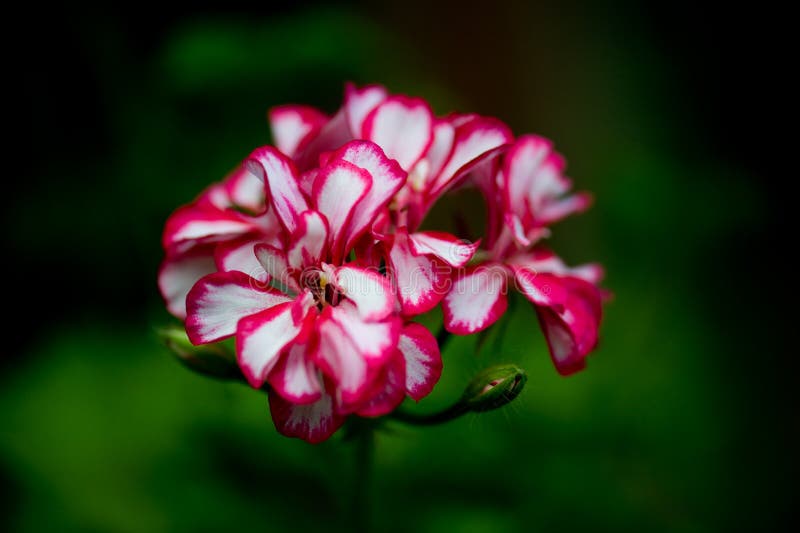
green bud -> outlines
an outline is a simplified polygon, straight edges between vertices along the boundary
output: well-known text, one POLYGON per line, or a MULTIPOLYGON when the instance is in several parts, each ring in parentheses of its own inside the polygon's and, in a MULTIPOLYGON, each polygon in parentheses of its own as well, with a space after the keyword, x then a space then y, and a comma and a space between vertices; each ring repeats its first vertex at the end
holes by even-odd
POLYGON ((161 340, 183 365, 196 372, 213 378, 245 381, 236 361, 235 354, 222 343, 218 343, 196 346, 190 342, 182 326, 173 325, 159 330, 158 334, 161 340))
POLYGON ((459 403, 469 411, 476 412, 483 412, 493 410, 504 406, 514 400, 523 389, 527 380, 527 376, 524 370, 514 364, 507 364, 487 368, 475 375, 466 388, 459 403))

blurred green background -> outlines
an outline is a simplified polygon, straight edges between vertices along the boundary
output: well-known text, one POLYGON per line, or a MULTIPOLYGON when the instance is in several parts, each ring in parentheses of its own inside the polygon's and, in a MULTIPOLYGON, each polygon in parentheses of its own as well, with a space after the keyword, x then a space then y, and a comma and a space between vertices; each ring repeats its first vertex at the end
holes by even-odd
POLYGON ((507 409, 421 430, 393 424, 379 435, 369 515, 380 531, 730 531, 780 527, 793 511, 796 457, 793 354, 779 339, 792 309, 780 279, 788 270, 776 253, 786 202, 773 177, 784 165, 762 119, 780 112, 768 21, 745 14, 679 2, 658 8, 635 2, 559 2, 449 6, 414 0, 394 3, 320 2, 221 10, 212 6, 82 13, 57 9, 31 14, 32 27, 13 50, 14 112, 22 115, 20 152, 10 155, 23 166, 11 175, 3 214, 4 244, 12 273, 5 300, 12 319, 0 380, 0 529, 14 531, 155 531, 351 529, 347 511, 353 488, 353 446, 336 438, 318 447, 283 438, 273 428, 263 396, 240 385, 215 383, 181 368, 158 343, 153 330, 169 321, 155 287, 162 224, 171 211, 228 171, 255 147, 269 142, 266 108, 283 102, 309 103, 332 112, 340 102, 344 81, 373 82, 429 99, 437 112, 473 111, 501 117, 518 133, 533 131, 548 136, 567 157, 576 186, 596 193, 594 209, 555 227, 554 247, 570 262, 604 262, 615 298, 606 308, 601 347, 584 372, 566 379, 556 375, 530 306, 516 305, 505 336, 491 340, 477 356, 471 337, 450 344, 441 385, 418 408, 432 410, 456 397, 474 371, 494 363, 516 362, 529 371, 527 390, 507 409))

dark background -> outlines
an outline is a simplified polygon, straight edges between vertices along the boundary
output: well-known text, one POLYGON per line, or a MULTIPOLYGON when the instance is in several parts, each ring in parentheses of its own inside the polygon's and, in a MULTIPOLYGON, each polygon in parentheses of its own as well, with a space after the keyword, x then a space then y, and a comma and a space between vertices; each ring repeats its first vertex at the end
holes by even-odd
POLYGON ((266 108, 285 102, 309 103, 332 112, 340 103, 344 81, 373 82, 429 99, 437 112, 476 111, 506 120, 517 134, 532 131, 549 136, 566 156, 577 187, 593 191, 598 202, 590 212, 555 227, 554 246, 571 262, 602 261, 616 299, 607 306, 602 345, 585 372, 564 380, 552 369, 531 308, 517 305, 505 334, 475 356, 473 338, 460 339, 445 352, 445 376, 422 408, 433 409, 454 397, 473 372, 495 362, 516 361, 530 372, 528 388, 511 408, 424 431, 395 426, 379 436, 370 511, 373 523, 386 530, 523 531, 527 530, 722 531, 780 528, 793 514, 797 470, 796 351, 787 343, 795 320, 794 275, 785 251, 797 242, 787 223, 792 181, 796 180, 788 75, 797 67, 788 53, 787 15, 766 4, 739 8, 688 3, 556 2, 449 6, 414 0, 379 4, 352 2, 185 8, 162 6, 105 12, 31 6, 5 24, 10 151, 3 217, 8 327, 0 380, 0 488, 4 494, 0 523, 12 530, 164 531, 255 527, 277 531, 318 526, 347 530, 352 480, 352 447, 338 438, 316 448, 276 435, 261 395, 236 385, 207 381, 180 368, 158 344, 153 329, 169 322, 155 287, 161 228, 170 211, 222 176, 254 147, 269 142, 266 108))

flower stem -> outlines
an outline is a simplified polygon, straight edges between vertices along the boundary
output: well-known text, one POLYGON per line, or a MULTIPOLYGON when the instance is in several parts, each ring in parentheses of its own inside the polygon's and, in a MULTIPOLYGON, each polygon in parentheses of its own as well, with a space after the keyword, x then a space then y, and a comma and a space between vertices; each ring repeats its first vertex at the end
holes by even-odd
POLYGON ((440 424, 457 418, 467 413, 470 410, 460 401, 455 404, 437 413, 427 414, 412 413, 398 409, 388 415, 398 421, 413 425, 423 426, 440 424))
POLYGON ((352 506, 351 511, 351 523, 355 532, 368 532, 370 528, 371 503, 370 498, 370 482, 374 451, 374 431, 368 427, 361 427, 355 438, 355 474, 352 506))
POLYGON ((497 409, 506 405, 515 399, 523 389, 527 381, 527 375, 523 369, 513 364, 505 364, 489 367, 476 374, 468 384, 461 396, 456 402, 444 410, 430 414, 419 414, 398 409, 387 415, 398 421, 413 425, 425 426, 443 423, 457 418, 469 412, 481 413, 497 409))

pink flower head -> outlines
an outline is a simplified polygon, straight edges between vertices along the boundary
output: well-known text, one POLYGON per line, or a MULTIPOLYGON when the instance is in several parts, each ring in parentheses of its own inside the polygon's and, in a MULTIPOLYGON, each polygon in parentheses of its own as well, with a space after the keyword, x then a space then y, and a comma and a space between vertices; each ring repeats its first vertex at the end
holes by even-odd
POLYGON ((551 142, 539 137, 530 135, 521 137, 498 157, 487 161, 470 176, 486 196, 489 213, 489 225, 484 249, 479 252, 480 260, 458 276, 443 303, 445 326, 449 331, 460 334, 474 333, 490 326, 502 316, 507 306, 507 288, 510 281, 534 305, 547 340, 553 362, 559 372, 566 375, 585 367, 585 358, 597 345, 603 293, 596 285, 604 277, 600 265, 592 264, 571 268, 538 242, 549 233, 547 225, 573 213, 587 209, 592 199, 587 193, 567 195, 572 183, 562 174, 565 164, 561 155, 553 151, 551 142))
POLYGON ((238 170, 177 211, 167 220, 163 240, 165 258, 159 273, 159 286, 169 311, 184 322, 192 344, 207 344, 234 337, 238 364, 251 387, 268 387, 272 417, 279 432, 315 443, 327 439, 351 415, 374 417, 390 413, 407 395, 417 401, 430 393, 441 374, 442 362, 434 335, 411 319, 443 302, 446 329, 456 333, 473 333, 491 325, 506 308, 505 287, 512 278, 535 305, 559 371, 576 370, 596 342, 599 317, 599 267, 566 268, 559 259, 535 244, 549 224, 588 205, 587 195, 565 196, 570 184, 562 175, 563 162, 546 141, 532 136, 515 140, 508 127, 496 119, 470 114, 436 118, 424 99, 390 94, 381 86, 347 86, 343 106, 331 116, 305 105, 275 107, 268 113, 275 145, 255 149, 238 170), (472 244, 445 232, 418 230, 423 219, 441 195, 468 182, 477 184, 485 194, 491 215, 486 235, 472 244))
MULTIPOLYGON (((375 144, 368 141, 350 141, 325 157, 322 165, 310 170, 314 182, 305 184, 293 161, 272 146, 259 148, 246 160, 245 169, 263 181, 275 225, 272 239, 264 239, 268 232, 254 233, 255 244, 248 240, 250 252, 261 268, 245 274, 240 268, 223 269, 203 277, 193 285, 186 299, 186 330, 193 344, 204 344, 235 336, 238 363, 249 383, 257 389, 269 382, 272 415, 281 432, 314 442, 325 439, 340 426, 346 415, 379 416, 393 410, 407 394, 420 397, 433 386, 440 370, 439 350, 428 331, 401 318, 391 281, 367 260, 348 261, 350 252, 405 180, 405 172, 375 144)), ((216 250, 234 248, 228 240, 216 250)))

